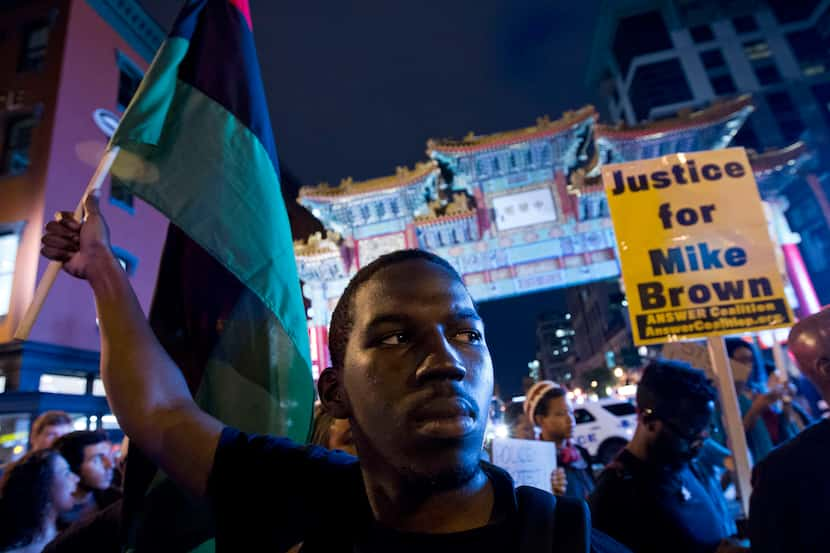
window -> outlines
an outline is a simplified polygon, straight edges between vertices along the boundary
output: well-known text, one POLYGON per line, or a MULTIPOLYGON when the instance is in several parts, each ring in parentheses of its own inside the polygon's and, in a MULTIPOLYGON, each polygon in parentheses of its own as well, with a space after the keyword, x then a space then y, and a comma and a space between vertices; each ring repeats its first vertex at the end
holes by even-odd
POLYGON ((25 453, 25 449, 28 441, 31 419, 29 413, 12 413, 0 415, 0 435, 4 438, 0 445, 0 463, 7 463, 18 459, 25 453))
POLYGON ((40 71, 43 67, 45 63, 50 29, 49 21, 39 21, 26 27, 24 33, 23 47, 21 51, 18 67, 18 72, 40 71))
POLYGON ((585 409, 581 408, 577 408, 574 411, 575 424, 579 424, 589 423, 596 420, 594 416, 585 409))
POLYGON ((717 95, 730 94, 736 92, 737 90, 722 52, 718 49, 713 49, 707 51, 701 52, 700 57, 708 76, 713 89, 717 95))
POLYGON ((773 63, 769 63, 755 67, 755 73, 758 80, 759 84, 764 85, 774 84, 781 81, 781 76, 777 68, 773 63))
POLYGON ((681 65, 677 58, 654 63, 638 67, 633 78, 629 94, 636 118, 641 121, 649 117, 650 109, 691 100, 692 94, 681 65))
POLYGON ((723 75, 716 77, 710 77, 710 81, 716 95, 720 95, 731 94, 737 92, 736 86, 731 76, 729 75, 723 75))
POLYGON ((787 39, 804 75, 809 76, 815 75, 823 73, 827 70, 827 66, 829 58, 827 45, 818 34, 814 28, 809 28, 802 31, 794 32, 787 35, 787 39))
POLYGON ((116 61, 119 71, 119 78, 117 104, 119 109, 124 110, 128 106, 140 83, 143 77, 143 72, 136 64, 120 51, 116 51, 116 61))
POLYGON ((697 43, 701 43, 708 42, 714 40, 715 36, 711 28, 707 25, 699 25, 697 26, 691 27, 689 31, 694 42, 697 43))
POLYGON ((744 43, 744 51, 748 59, 753 62, 759 60, 770 58, 772 55, 766 40, 755 40, 744 43))
POLYGON ((736 32, 739 34, 749 33, 758 30, 758 25, 753 15, 746 15, 733 18, 732 20, 732 24, 736 32))
POLYGON ((488 172, 487 169, 487 165, 482 158, 477 158, 475 162, 476 172, 476 176, 479 177, 487 176, 488 172))
POLYGON ((626 76, 634 58, 642 55, 672 49, 673 45, 667 29, 662 17, 658 10, 632 16, 621 19, 615 33, 613 43, 613 51, 622 75, 626 76))
POLYGON ((787 92, 780 92, 770 93, 766 95, 766 100, 778 123, 783 139, 788 143, 794 142, 799 139, 804 130, 804 125, 798 112, 790 96, 787 92))
POLYGON ((607 404, 603 405, 603 408, 615 416, 619 417, 631 415, 636 415, 636 409, 634 405, 628 402, 621 402, 619 403, 607 404))
POLYGON ((3 162, 2 171, 4 175, 13 176, 23 174, 30 165, 30 150, 32 143, 33 131, 38 121, 34 115, 29 114, 10 119, 7 125, 4 140, 3 162))
POLYGON ((0 226, 0 318, 4 317, 8 314, 10 306, 13 280, 20 237, 22 229, 22 222, 11 226, 0 226))
POLYGON ((726 67, 726 62, 722 53, 719 49, 706 50, 708 51, 701 52, 700 57, 703 64, 706 69, 715 69, 717 68, 726 67))
POLYGON ((75 395, 86 395, 86 379, 81 377, 47 374, 43 374, 40 378, 38 391, 42 392, 51 393, 57 393, 75 395))
POLYGON ((541 149, 541 161, 544 165, 551 162, 551 149, 550 144, 545 143, 541 149))
POLYGON ((781 81, 781 76, 773 59, 770 48, 765 40, 757 40, 744 43, 744 52, 753 67, 756 77, 761 85, 767 85, 777 83, 781 81))

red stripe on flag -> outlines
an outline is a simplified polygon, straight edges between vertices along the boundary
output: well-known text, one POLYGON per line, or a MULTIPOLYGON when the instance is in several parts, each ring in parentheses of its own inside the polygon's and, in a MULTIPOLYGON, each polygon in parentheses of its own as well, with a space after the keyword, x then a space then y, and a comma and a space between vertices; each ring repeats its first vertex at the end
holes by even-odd
POLYGON ((252 22, 250 13, 250 9, 248 0, 229 0, 230 3, 237 8, 244 17, 247 22, 249 29, 252 30, 252 22))

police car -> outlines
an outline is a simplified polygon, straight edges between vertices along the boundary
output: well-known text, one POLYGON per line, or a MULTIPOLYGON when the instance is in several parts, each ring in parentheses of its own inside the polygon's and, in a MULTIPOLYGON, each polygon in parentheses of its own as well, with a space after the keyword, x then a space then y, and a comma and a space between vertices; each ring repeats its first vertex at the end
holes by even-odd
POLYGON ((593 402, 575 403, 574 408, 574 416, 576 424, 574 431, 574 441, 588 451, 593 458, 593 462, 605 465, 612 460, 616 455, 628 442, 632 438, 636 424, 636 410, 633 404, 624 400, 608 398, 593 402))

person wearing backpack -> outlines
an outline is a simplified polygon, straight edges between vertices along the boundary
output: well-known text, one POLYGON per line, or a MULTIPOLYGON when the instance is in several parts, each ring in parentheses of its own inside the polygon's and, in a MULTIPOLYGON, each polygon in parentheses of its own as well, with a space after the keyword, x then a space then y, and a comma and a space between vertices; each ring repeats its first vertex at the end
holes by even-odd
POLYGON ((42 254, 63 263, 64 270, 89 282, 97 303, 102 339, 101 371, 112 409, 130 440, 180 486, 208 500, 215 514, 217 551, 283 551, 302 541, 304 552, 491 553, 586 553, 602 546, 603 536, 593 537, 586 502, 535 491, 515 491, 510 476, 480 459, 493 385, 493 368, 481 319, 461 277, 446 260, 422 250, 405 250, 386 255, 362 267, 346 288, 333 314, 329 337, 332 365, 319 376, 318 389, 322 404, 334 417, 349 419, 358 457, 292 442, 285 438, 251 434, 226 425, 199 409, 192 397, 183 375, 152 334, 128 278, 110 249, 109 234, 95 197, 85 201, 86 219, 80 224, 67 214, 46 226, 42 254))

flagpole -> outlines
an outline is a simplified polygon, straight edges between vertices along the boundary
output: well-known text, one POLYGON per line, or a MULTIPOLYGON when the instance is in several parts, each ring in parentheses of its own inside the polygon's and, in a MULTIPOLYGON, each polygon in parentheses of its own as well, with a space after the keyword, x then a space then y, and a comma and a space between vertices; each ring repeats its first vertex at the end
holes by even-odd
MULTIPOLYGON (((64 263, 57 261, 50 261, 36 289, 32 301, 14 333, 14 339, 21 340, 27 339, 38 316, 44 304, 46 298, 64 263)), ((91 194, 97 194, 100 190, 120 149, 116 146, 108 150, 101 159, 95 172, 88 184, 84 193, 73 214, 73 218, 80 222, 82 217, 86 198, 91 194)))

